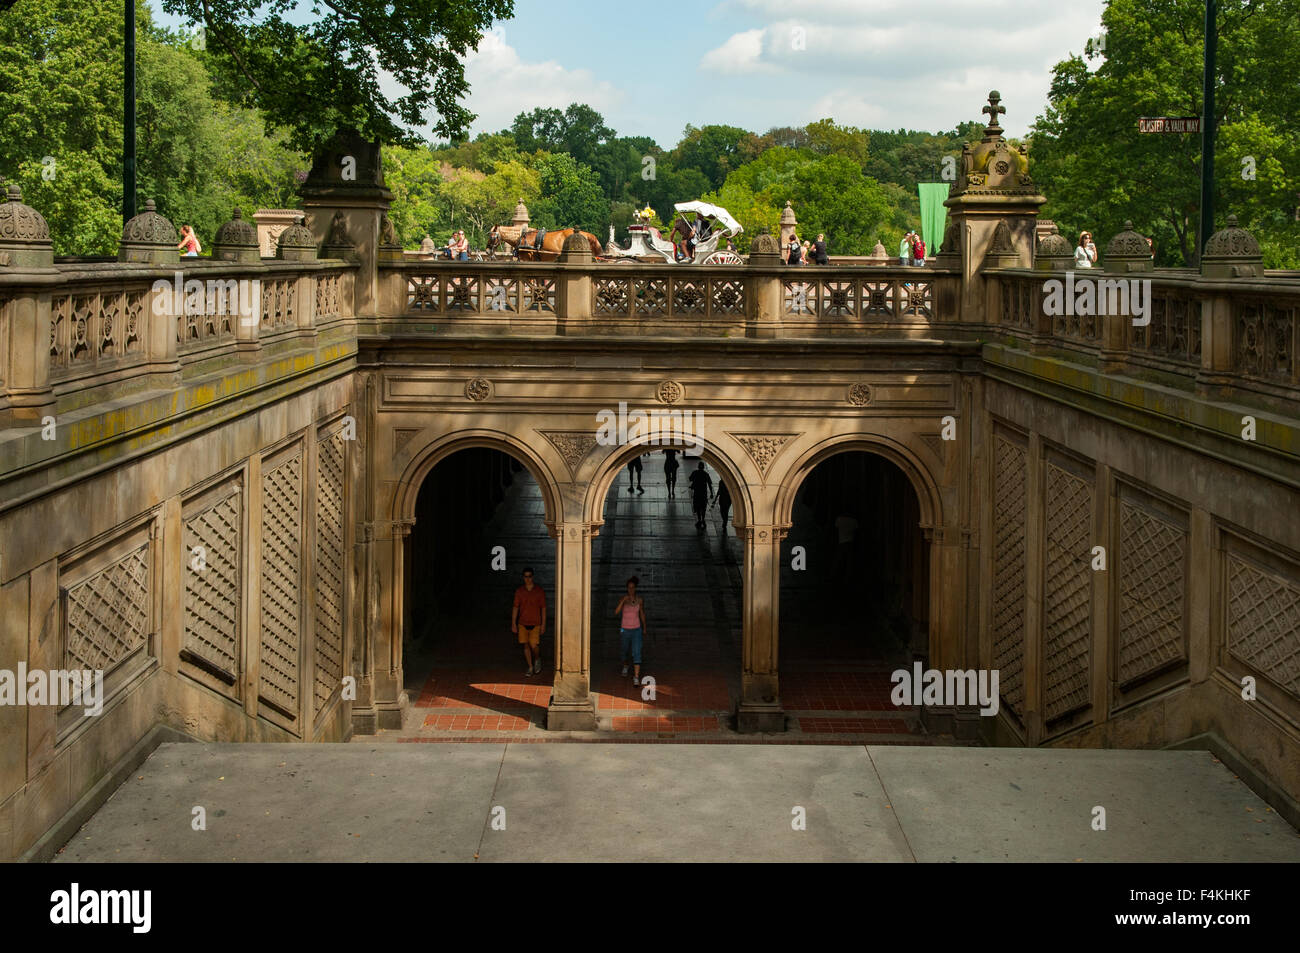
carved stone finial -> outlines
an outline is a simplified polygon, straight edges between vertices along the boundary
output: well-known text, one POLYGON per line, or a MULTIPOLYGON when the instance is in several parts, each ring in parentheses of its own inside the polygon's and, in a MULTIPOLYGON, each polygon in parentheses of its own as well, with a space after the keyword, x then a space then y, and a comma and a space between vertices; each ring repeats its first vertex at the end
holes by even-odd
POLYGON ((48 225, 42 216, 33 208, 23 203, 21 189, 15 184, 10 184, 7 189, 7 201, 0 205, 0 264, 21 268, 26 267, 50 268, 53 264, 53 251, 48 225))
POLYGON ((285 260, 309 261, 316 260, 316 243, 314 235, 305 225, 303 216, 299 216, 297 221, 281 232, 277 242, 277 258, 285 260))
POLYGON ((791 201, 787 200, 784 208, 781 214, 780 224, 783 226, 797 224, 796 217, 791 201))
POLYGON ((1126 220, 1122 231, 1116 234, 1107 245, 1103 260, 1103 266, 1106 271, 1119 272, 1150 271, 1152 267, 1152 254, 1151 245, 1146 237, 1135 231, 1131 220, 1126 220))
POLYGON ((1240 227, 1236 215, 1228 215, 1225 228, 1213 234, 1205 246, 1201 261, 1201 274, 1213 277, 1262 277, 1264 273, 1262 252, 1257 240, 1250 232, 1240 227))
POLYGON ((235 207, 231 219, 218 228, 212 247, 212 256, 213 260, 256 262, 260 260, 260 248, 257 230, 254 224, 243 219, 241 209, 235 207))
POLYGON ((988 104, 982 108, 982 113, 989 115, 990 119, 986 131, 986 135, 1000 135, 1003 130, 999 122, 999 115, 1007 113, 1005 107, 1000 105, 1001 97, 999 91, 993 90, 988 94, 988 104))
POLYGON ((128 221, 124 226, 119 251, 119 261, 155 264, 178 262, 177 233, 173 224, 157 212, 153 198, 144 202, 143 211, 128 221))

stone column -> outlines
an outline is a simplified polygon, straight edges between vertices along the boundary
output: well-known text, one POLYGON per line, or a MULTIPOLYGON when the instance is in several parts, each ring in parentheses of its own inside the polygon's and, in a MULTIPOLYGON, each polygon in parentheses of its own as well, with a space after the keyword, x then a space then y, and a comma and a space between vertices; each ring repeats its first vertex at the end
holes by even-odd
POLYGON ((574 234, 565 239, 558 261, 563 266, 558 272, 556 294, 556 317, 558 333, 579 332, 592 322, 593 317, 594 287, 591 269, 593 258, 589 243, 581 234, 574 234))
POLYGON ((748 261, 750 273, 745 276, 747 336, 755 338, 773 338, 779 336, 783 315, 782 282, 777 269, 782 263, 781 251, 774 236, 762 234, 753 238, 748 261), (771 268, 772 272, 754 272, 763 268, 771 268))
POLYGON ((777 732, 785 730, 785 718, 779 695, 778 648, 779 636, 778 632, 781 544, 788 528, 761 524, 744 526, 744 601, 741 696, 737 711, 737 727, 740 732, 777 732))
POLYGON ((596 726, 594 701, 590 689, 591 562, 590 543, 597 530, 592 524, 576 521, 548 524, 548 530, 557 542, 555 591, 557 603, 555 618, 555 681, 547 715, 547 730, 594 730, 596 726))
MULTIPOLYGON (((50 359, 51 296, 48 286, 17 294, 8 301, 0 301, 0 319, 7 328, 7 335, 0 333, 0 342, 7 344, 7 353, 0 356, 0 421, 6 416, 23 420, 38 420, 55 405, 49 379, 50 359)), ((52 276, 37 281, 43 284, 57 274, 53 266, 52 242, 47 223, 37 211, 23 203, 20 189, 15 184, 7 188, 7 201, 0 205, 0 273, 20 271, 26 274, 52 276)))
POLYGON ((381 219, 390 206, 392 194, 384 185, 380 147, 377 142, 368 142, 355 132, 341 132, 314 156, 313 168, 301 190, 307 225, 318 243, 330 248, 350 243, 360 267, 355 275, 354 302, 356 313, 362 316, 374 315, 377 310, 381 219))
MULTIPOLYGON (((1202 366, 1197 378, 1197 386, 1202 392, 1229 385, 1233 371, 1231 290, 1219 288, 1202 301, 1202 366)), ((1262 253, 1257 241, 1251 233, 1239 227, 1236 215, 1227 217, 1227 227, 1215 233, 1207 242, 1202 256, 1200 269, 1203 277, 1222 281, 1234 279, 1264 277, 1262 253)))
POLYGON ((791 203, 788 199, 782 212, 780 222, 779 240, 780 246, 779 251, 782 262, 788 263, 788 252, 790 240, 796 235, 797 220, 791 203))

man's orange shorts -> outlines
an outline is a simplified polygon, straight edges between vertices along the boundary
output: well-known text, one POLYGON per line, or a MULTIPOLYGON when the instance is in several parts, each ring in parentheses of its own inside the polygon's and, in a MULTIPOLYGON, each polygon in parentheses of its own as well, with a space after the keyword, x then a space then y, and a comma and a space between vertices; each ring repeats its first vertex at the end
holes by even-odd
POLYGON ((518 636, 518 640, 520 644, 529 644, 533 647, 537 647, 540 641, 541 625, 529 626, 517 624, 518 636))

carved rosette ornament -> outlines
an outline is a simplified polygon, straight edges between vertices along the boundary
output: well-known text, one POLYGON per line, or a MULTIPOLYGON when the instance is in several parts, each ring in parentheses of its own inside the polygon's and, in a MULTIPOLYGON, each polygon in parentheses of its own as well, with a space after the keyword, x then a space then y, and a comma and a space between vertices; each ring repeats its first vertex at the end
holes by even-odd
POLYGON ((177 232, 172 223, 156 211, 154 199, 146 199, 142 212, 128 221, 124 227, 119 250, 119 261, 146 263, 175 263, 179 261, 177 232))
POLYGON ((746 450, 762 475, 766 476, 768 469, 786 444, 799 434, 773 434, 731 433, 730 435, 746 450))
POLYGON ((16 185, 10 185, 7 190, 6 202, 0 205, 0 264, 11 264, 17 267, 53 267, 52 244, 47 222, 36 210, 22 202, 21 189, 16 185))
POLYGON ((680 401, 684 395, 684 387, 679 382, 672 380, 665 380, 660 383, 656 390, 656 396, 659 401, 666 404, 674 404, 680 401))
POLYGON ((492 385, 490 381, 483 377, 475 377, 468 381, 465 387, 465 393, 467 398, 473 401, 479 402, 488 399, 492 394, 492 385))
POLYGON ((856 406, 866 406, 872 401, 872 391, 870 385, 863 383, 854 383, 848 389, 847 398, 850 403, 856 406))
POLYGON ((539 431, 556 449, 564 460, 571 476, 576 474, 580 466, 597 443, 596 437, 591 432, 549 431, 539 431))
POLYGON ((1202 275, 1217 277, 1263 277, 1262 251, 1255 237, 1248 231, 1239 227, 1236 215, 1228 215, 1226 228, 1213 234, 1206 244, 1201 262, 1202 275))

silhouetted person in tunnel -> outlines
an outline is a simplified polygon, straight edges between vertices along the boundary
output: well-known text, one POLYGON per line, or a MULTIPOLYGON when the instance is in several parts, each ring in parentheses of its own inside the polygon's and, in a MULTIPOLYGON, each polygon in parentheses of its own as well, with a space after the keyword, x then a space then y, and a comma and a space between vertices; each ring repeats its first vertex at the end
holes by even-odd
POLYGON ((720 479, 717 493, 715 499, 719 509, 723 525, 722 534, 726 536, 730 509, 732 505, 732 500, 725 481, 720 479))
POLYGON ((692 497, 692 503, 696 521, 695 525, 697 529, 705 528, 706 524, 705 517, 713 490, 712 479, 705 469, 705 463, 700 460, 695 471, 691 473, 689 481, 692 497))
POLYGON ((631 460, 628 465, 629 475, 629 493, 638 492, 644 492, 641 485, 642 475, 642 463, 639 455, 631 460))
POLYGON ((677 474, 679 468, 679 464, 676 458, 679 451, 675 449, 665 449, 663 452, 665 456, 664 470, 667 489, 669 498, 675 498, 675 489, 677 474))

